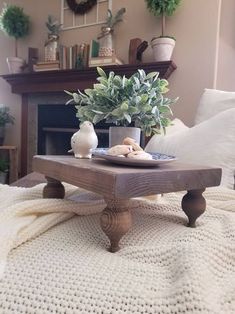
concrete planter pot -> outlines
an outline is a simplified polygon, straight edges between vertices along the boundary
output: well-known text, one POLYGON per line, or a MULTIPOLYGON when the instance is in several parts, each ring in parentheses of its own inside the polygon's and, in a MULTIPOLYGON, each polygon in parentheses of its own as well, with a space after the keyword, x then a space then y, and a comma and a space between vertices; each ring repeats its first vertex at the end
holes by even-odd
POLYGON ((129 137, 133 139, 139 144, 140 144, 141 134, 141 129, 136 127, 122 127, 116 126, 118 127, 110 127, 109 130, 109 147, 122 144, 124 138, 129 137))
POLYGON ((165 37, 159 37, 161 38, 156 38, 152 39, 151 44, 153 51, 154 60, 157 62, 163 61, 167 61, 171 60, 172 55, 175 45, 175 40, 171 38, 165 37))
POLYGON ((9 67, 9 72, 12 74, 20 73, 22 72, 22 68, 25 62, 23 59, 16 57, 8 57, 7 59, 8 69, 9 67))

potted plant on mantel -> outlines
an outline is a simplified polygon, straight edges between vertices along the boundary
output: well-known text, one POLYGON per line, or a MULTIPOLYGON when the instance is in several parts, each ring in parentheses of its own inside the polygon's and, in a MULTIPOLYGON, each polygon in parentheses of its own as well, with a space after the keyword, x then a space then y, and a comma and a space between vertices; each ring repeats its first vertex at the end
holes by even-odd
POLYGON ((23 8, 13 5, 9 5, 5 4, 1 11, 0 18, 0 29, 6 34, 11 37, 15 37, 15 57, 7 57, 7 61, 10 73, 17 73, 21 72, 25 62, 23 59, 18 57, 18 39, 26 36, 29 32, 29 17, 23 12, 23 8))
POLYGON ((10 114, 9 109, 9 108, 2 105, 0 105, 0 146, 3 145, 5 134, 5 127, 7 123, 13 124, 14 122, 14 117, 10 114))
POLYGON ((171 58, 175 45, 175 38, 170 36, 166 36, 165 33, 165 24, 166 16, 171 16, 175 11, 179 4, 180 4, 181 0, 145 0, 147 4, 147 6, 150 12, 151 12, 156 16, 161 16, 161 36, 157 37, 154 37, 151 41, 151 45, 153 49, 154 57, 154 58, 156 62, 161 61, 166 61, 171 60, 171 58))
POLYGON ((46 26, 48 30, 48 38, 45 44, 45 61, 48 62, 54 61, 58 60, 58 46, 59 34, 62 28, 62 24, 59 23, 57 19, 50 15, 48 15, 48 19, 46 22, 46 26))
POLYGON ((77 116, 80 122, 89 121, 95 124, 103 120, 108 123, 119 127, 110 127, 109 132, 110 146, 122 143, 117 138, 123 139, 126 137, 133 137, 139 144, 140 140, 140 129, 147 136, 157 133, 169 125, 171 121, 169 117, 171 113, 170 105, 176 101, 163 96, 168 90, 167 86, 168 82, 164 79, 158 79, 159 72, 153 72, 146 74, 144 70, 139 70, 129 78, 117 75, 111 71, 107 76, 102 68, 97 68, 98 74, 101 75, 97 78, 98 84, 94 84, 93 89, 85 89, 83 94, 79 89, 77 93, 65 92, 73 97, 67 103, 76 102, 77 116))
POLYGON ((125 7, 118 10, 118 11, 114 16, 112 12, 112 11, 108 9, 108 15, 105 23, 102 27, 101 29, 101 33, 98 37, 100 43, 99 48, 99 57, 101 57, 112 56, 114 53, 112 36, 114 31, 114 27, 123 20, 123 16, 126 11, 125 7))

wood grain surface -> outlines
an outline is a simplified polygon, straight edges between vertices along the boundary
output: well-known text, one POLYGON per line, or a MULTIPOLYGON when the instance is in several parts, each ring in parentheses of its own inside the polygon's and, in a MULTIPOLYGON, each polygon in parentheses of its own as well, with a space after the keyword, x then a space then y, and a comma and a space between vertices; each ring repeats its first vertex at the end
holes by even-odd
POLYGON ((128 204, 130 198, 135 197, 186 190, 187 192, 182 201, 181 206, 188 218, 188 227, 194 227, 198 217, 203 214, 206 208, 206 202, 202 194, 207 187, 220 185, 221 176, 221 169, 188 164, 184 164, 177 162, 162 164, 157 167, 127 167, 112 164, 98 158, 86 159, 77 159, 72 156, 50 156, 34 156, 33 161, 33 167, 34 171, 44 174, 48 182, 43 191, 43 196, 49 198, 53 197, 64 198, 64 188, 61 182, 63 181, 88 190, 101 194, 106 202, 107 206, 101 214, 100 225, 103 231, 108 237, 110 244, 109 251, 114 253, 120 249, 119 245, 120 239, 131 229, 132 221, 128 204))
POLYGON ((60 181, 64 181, 68 183, 72 184, 108 197, 124 198, 123 199, 140 196, 180 191, 185 190, 197 190, 204 189, 211 186, 216 186, 220 184, 221 176, 221 169, 217 168, 212 168, 175 162, 157 167, 129 167, 114 165, 105 161, 96 158, 90 159, 77 159, 72 156, 35 156, 33 159, 33 170, 60 181))

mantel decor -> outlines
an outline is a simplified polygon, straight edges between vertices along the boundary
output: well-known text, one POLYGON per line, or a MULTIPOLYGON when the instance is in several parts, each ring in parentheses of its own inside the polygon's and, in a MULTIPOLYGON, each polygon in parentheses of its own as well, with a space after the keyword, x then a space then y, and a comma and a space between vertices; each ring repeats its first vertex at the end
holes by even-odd
POLYGON ((123 16, 126 11, 125 7, 120 9, 118 10, 116 14, 113 14, 111 10, 109 9, 108 8, 107 18, 105 23, 102 27, 101 29, 101 33, 98 37, 100 46, 99 49, 99 57, 101 57, 112 56, 114 53, 112 36, 114 31, 114 27, 123 20, 123 16))
POLYGON ((24 13, 23 8, 14 5, 10 5, 4 4, 3 8, 0 14, 0 29, 7 35, 15 39, 15 57, 7 57, 7 61, 10 73, 19 73, 21 72, 25 62, 23 59, 18 57, 18 40, 28 35, 30 26, 30 21, 29 16, 24 13))
POLYGON ((166 36, 165 32, 165 28, 166 16, 172 16, 175 11, 179 5, 181 1, 182 0, 145 0, 147 4, 147 7, 151 13, 152 13, 156 16, 160 16, 161 18, 161 36, 155 37, 151 40, 151 45, 153 49, 153 52, 155 61, 163 61, 170 60, 175 46, 175 38, 171 36, 166 36))
POLYGON ((79 0, 81 1, 73 0, 66 0, 69 7, 75 14, 83 15, 89 11, 97 4, 97 0, 79 0))
POLYGON ((48 62, 52 61, 56 61, 58 58, 58 48, 59 34, 61 30, 62 24, 61 24, 54 18, 50 15, 48 15, 48 20, 46 21, 46 25, 48 32, 48 38, 45 44, 45 61, 49 61, 48 62))

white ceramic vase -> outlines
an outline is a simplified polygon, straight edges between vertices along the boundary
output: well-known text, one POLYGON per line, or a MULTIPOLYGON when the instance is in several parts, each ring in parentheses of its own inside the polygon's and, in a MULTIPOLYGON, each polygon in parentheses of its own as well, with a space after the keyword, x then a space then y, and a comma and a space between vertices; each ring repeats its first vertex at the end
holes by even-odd
POLYGON ((23 67, 25 62, 22 58, 14 57, 8 57, 7 59, 8 69, 9 67, 9 72, 12 74, 21 73, 22 71, 22 67, 23 67))
POLYGON ((175 47, 175 40, 171 38, 165 37, 159 37, 161 38, 156 38, 151 41, 151 47, 152 45, 154 59, 156 62, 167 61, 171 60, 172 55, 174 47, 175 47))
POLYGON ((112 56, 113 54, 113 42, 112 33, 107 33, 102 37, 100 38, 99 43, 100 44, 99 51, 99 57, 105 57, 112 56))
POLYGON ((48 39, 45 45, 45 61, 48 62, 53 62, 58 60, 58 45, 59 37, 56 35, 49 35, 48 39))
POLYGON ((114 145, 119 145, 123 143, 124 138, 129 137, 133 139, 139 144, 140 144, 141 133, 141 129, 136 127, 122 127, 116 126, 118 127, 110 127, 109 130, 109 147, 116 146, 114 145))

